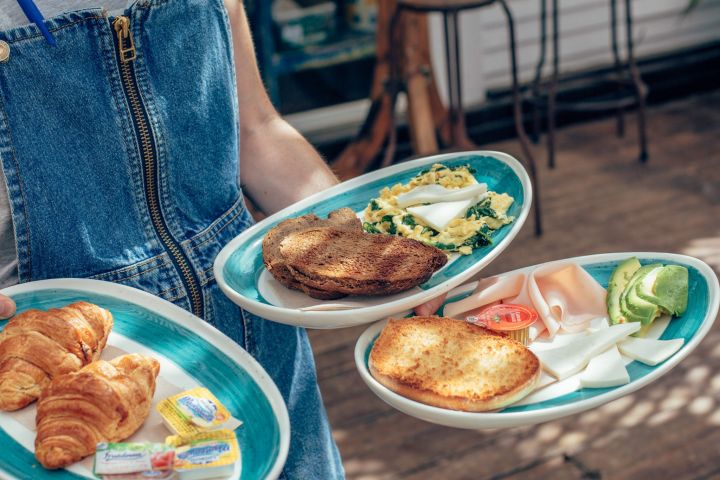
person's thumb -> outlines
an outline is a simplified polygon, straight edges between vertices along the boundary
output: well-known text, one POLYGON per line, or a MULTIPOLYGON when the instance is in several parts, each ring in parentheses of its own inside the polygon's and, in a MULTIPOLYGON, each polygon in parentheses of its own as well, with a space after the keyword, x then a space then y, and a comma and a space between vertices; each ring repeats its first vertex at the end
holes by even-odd
POLYGON ((448 294, 444 294, 414 308, 416 316, 425 316, 434 315, 437 311, 443 304, 448 294))
POLYGON ((2 295, 0 295, 0 319, 6 319, 14 315, 16 310, 16 306, 14 301, 10 298, 2 295))

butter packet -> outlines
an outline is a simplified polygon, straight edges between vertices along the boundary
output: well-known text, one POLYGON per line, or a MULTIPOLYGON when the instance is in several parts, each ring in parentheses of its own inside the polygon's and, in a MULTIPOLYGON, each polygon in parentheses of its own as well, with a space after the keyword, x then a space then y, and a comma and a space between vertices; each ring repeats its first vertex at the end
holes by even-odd
POLYGON ((176 436, 168 436, 165 443, 175 448, 176 452, 174 467, 179 476, 180 480, 197 480, 220 477, 227 477, 233 474, 236 465, 240 459, 240 451, 236 436, 232 430, 222 429, 193 435, 188 437, 176 436))
POLYGON ((102 480, 178 480, 178 476, 176 472, 172 470, 163 470, 161 471, 148 471, 124 474, 117 474, 103 475, 102 480))
POLYGON ((97 444, 94 463, 94 475, 105 475, 130 474, 148 471, 164 471, 173 469, 175 454, 174 449, 168 445, 156 443, 113 443, 104 442, 97 444))
POLYGON ((243 423, 235 418, 207 388, 199 387, 169 397, 157 404, 156 408, 162 417, 167 427, 176 434, 184 437, 188 437, 198 433, 224 428, 224 429, 234 430, 243 423))

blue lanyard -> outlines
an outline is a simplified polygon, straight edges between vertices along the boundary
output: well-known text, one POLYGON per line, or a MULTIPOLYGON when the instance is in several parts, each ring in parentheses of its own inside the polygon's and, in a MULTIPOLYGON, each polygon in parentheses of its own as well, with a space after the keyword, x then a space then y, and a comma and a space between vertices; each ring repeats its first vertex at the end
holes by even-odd
POLYGON ((53 36, 47 28, 44 22, 44 18, 33 0, 17 0, 19 4, 29 21, 35 23, 38 27, 47 41, 52 46, 56 46, 56 42, 53 36))

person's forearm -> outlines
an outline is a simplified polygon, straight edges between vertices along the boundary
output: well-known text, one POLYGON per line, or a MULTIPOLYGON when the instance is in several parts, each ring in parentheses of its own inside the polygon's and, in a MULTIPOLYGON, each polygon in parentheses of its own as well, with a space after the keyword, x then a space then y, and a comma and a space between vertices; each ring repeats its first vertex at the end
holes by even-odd
POLYGON ((310 144, 293 128, 282 120, 270 102, 261 80, 257 65, 249 27, 241 0, 225 0, 231 25, 236 72, 240 122, 240 167, 241 171, 240 178, 245 192, 264 213, 272 213, 309 195, 337 183, 337 179, 310 144))
POLYGON ((294 128, 278 117, 257 128, 243 128, 241 135, 241 179, 244 190, 264 213, 273 213, 312 194, 336 184, 338 180, 323 160, 310 144, 294 128))

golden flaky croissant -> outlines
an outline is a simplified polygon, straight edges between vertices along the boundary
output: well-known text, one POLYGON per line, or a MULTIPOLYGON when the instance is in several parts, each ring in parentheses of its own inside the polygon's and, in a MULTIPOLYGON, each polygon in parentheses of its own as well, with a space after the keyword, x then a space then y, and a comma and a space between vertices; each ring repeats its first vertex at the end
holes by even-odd
POLYGON ((36 420, 37 434, 35 445, 35 457, 45 468, 52 469, 65 467, 94 453, 98 442, 111 442, 124 440, 138 430, 149 414, 160 366, 156 359, 138 354, 129 354, 114 359, 109 362, 100 360, 72 373, 55 378, 43 392, 39 400, 36 420))
POLYGON ((114 321, 110 312, 96 305, 85 302, 77 302, 61 308, 54 308, 47 311, 29 310, 19 314, 11 319, 0 334, 0 410, 8 411, 22 408, 36 400, 44 387, 48 385, 53 378, 79 369, 100 357, 101 351, 105 346, 114 321))

